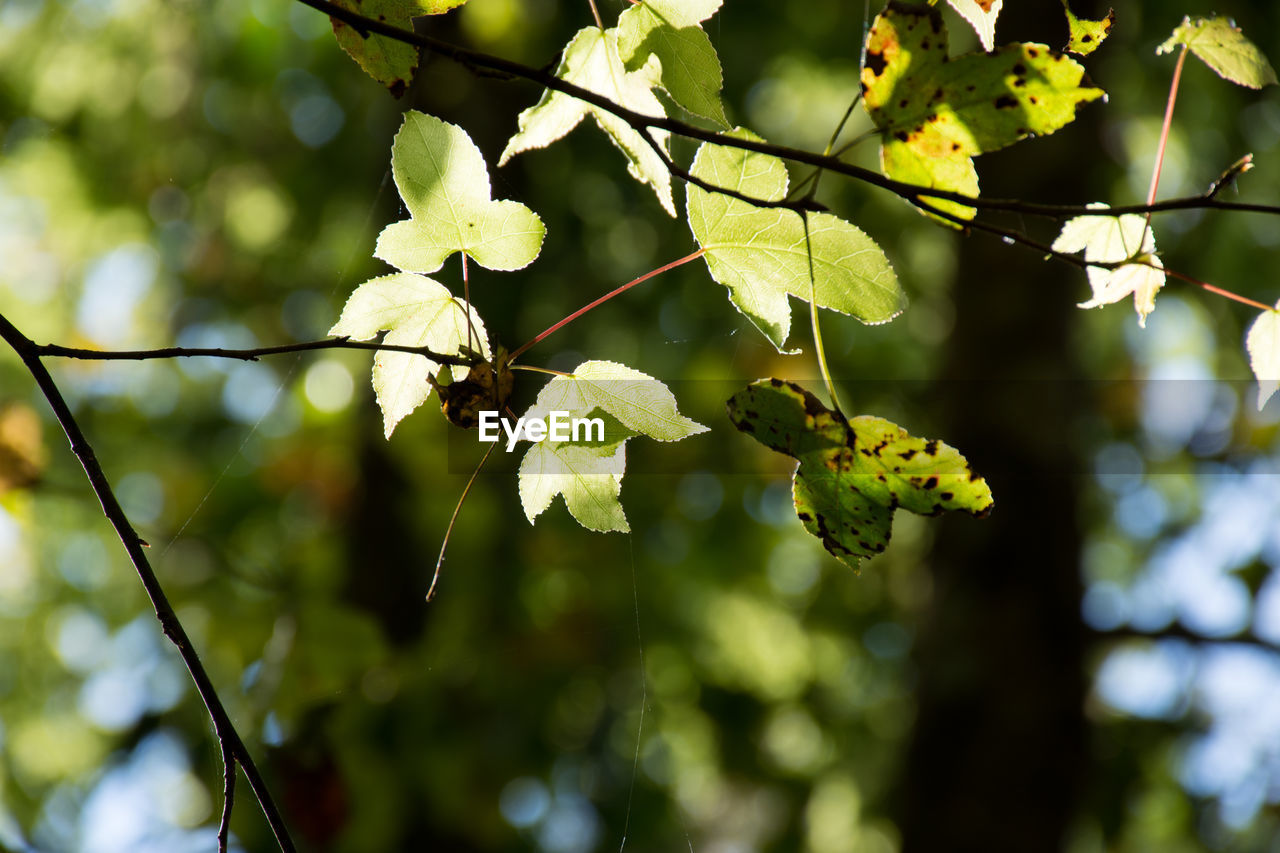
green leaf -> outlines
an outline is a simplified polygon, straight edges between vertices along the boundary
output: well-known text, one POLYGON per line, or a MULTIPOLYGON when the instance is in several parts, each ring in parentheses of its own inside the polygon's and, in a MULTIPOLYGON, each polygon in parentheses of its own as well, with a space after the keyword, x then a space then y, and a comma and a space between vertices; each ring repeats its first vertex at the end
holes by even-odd
POLYGON ((692 113, 711 119, 724 127, 728 126, 719 94, 722 87, 722 69, 715 50, 700 24, 719 9, 722 0, 646 0, 623 11, 618 21, 618 51, 627 69, 634 71, 644 66, 651 54, 661 61, 661 85, 678 105, 692 113))
MULTIPOLYGON (((791 318, 788 294, 872 324, 889 321, 904 310, 906 301, 889 261, 873 240, 856 227, 830 214, 808 214, 813 280, 802 217, 793 211, 775 208, 760 208, 722 194, 709 192, 690 184, 687 188, 688 221, 714 279, 728 288, 731 302, 763 332, 781 352, 788 336, 791 318)), ((717 186, 766 200, 781 200, 787 195, 788 179, 785 165, 776 157, 708 143, 700 147, 691 170, 695 176, 717 186)), ((759 139, 739 128, 734 135, 759 139)))
MULTIPOLYGON (((521 112, 518 118, 518 131, 509 141, 499 161, 502 166, 514 155, 527 150, 545 147, 569 133, 589 113, 626 157, 629 173, 638 180, 651 186, 669 215, 676 216, 669 173, 660 157, 637 131, 624 121, 610 113, 559 92, 546 90, 537 104, 521 112)), ((617 30, 588 27, 579 31, 565 49, 555 76, 608 98, 615 103, 648 116, 663 117, 667 114, 652 90, 660 84, 661 62, 653 56, 637 71, 626 71, 619 53, 617 30)), ((668 132, 653 130, 652 137, 665 153, 670 151, 668 132)))
POLYGON ((1280 302, 1275 309, 1262 312, 1249 329, 1246 340, 1246 347, 1250 360, 1250 364, 1259 385, 1257 409, 1261 411, 1267 402, 1280 386, 1280 309, 1280 302))
POLYGON ((1102 20, 1083 19, 1076 16, 1071 9, 1066 0, 1062 0, 1069 28, 1069 41, 1065 50, 1081 56, 1089 55, 1096 50, 1109 35, 1115 20, 1115 11, 1111 8, 1102 20))
POLYGON ((539 217, 518 201, 492 201, 488 172, 482 154, 463 129, 429 115, 409 110, 393 142, 392 169, 401 196, 412 218, 388 225, 379 236, 375 256, 407 272, 435 272, 453 252, 462 251, 479 264, 493 270, 515 270, 525 267, 537 257, 546 231, 539 217))
POLYGON ((993 502, 989 487, 959 452, 941 441, 916 438, 894 424, 878 417, 860 416, 848 421, 839 413, 826 409, 816 397, 798 385, 778 379, 758 380, 728 400, 729 417, 737 428, 771 449, 798 459, 792 488, 797 514, 805 527, 837 558, 856 569, 859 559, 883 552, 889 541, 894 510, 900 507, 919 514, 937 515, 944 511, 963 510, 980 517, 990 512, 993 502))
POLYGON ((1264 54, 1227 18, 1184 18, 1183 22, 1157 50, 1160 54, 1172 51, 1176 46, 1184 45, 1220 76, 1245 87, 1260 89, 1264 86, 1277 83, 1276 73, 1264 54))
POLYGON ((991 51, 994 47, 994 34, 996 21, 1002 9, 1003 0, 947 0, 954 10, 968 21, 978 35, 984 50, 991 51))
MULTIPOLYGON (((424 348, 445 355, 458 354, 469 342, 468 316, 460 300, 455 299, 444 286, 425 276, 400 273, 375 278, 359 286, 347 301, 339 320, 327 333, 334 336, 346 336, 356 340, 369 340, 382 331, 388 331, 383 343, 424 348)), ((441 366, 425 356, 402 352, 380 351, 375 355, 372 382, 384 419, 384 435, 389 438, 398 422, 425 401, 432 391, 427 377, 435 375, 441 366)), ((487 334, 480 318, 472 308, 470 314, 470 345, 487 360, 491 359, 487 334)), ((468 366, 454 366, 451 371, 456 380, 467 377, 468 366)))
MULTIPOLYGON (((395 97, 400 97, 410 83, 419 63, 419 55, 417 47, 379 35, 361 36, 354 28, 331 16, 332 27, 339 45, 373 78, 387 87, 395 97)), ((335 4, 348 10, 408 30, 412 30, 412 19, 419 16, 441 14, 463 4, 467 0, 334 0, 335 4)))
MULTIPOLYGON (((1154 309, 1155 294, 1163 287, 1166 277, 1156 251, 1154 234, 1142 215, 1126 214, 1121 216, 1081 216, 1069 220, 1051 247, 1056 251, 1070 253, 1084 251, 1086 261, 1093 263, 1117 263, 1131 260, 1135 262, 1111 268, 1089 267, 1087 273, 1093 293, 1093 299, 1078 305, 1082 308, 1092 308, 1117 302, 1132 294, 1141 325, 1145 327, 1145 319, 1154 309)), ((1105 210, 1106 205, 1096 204, 1090 206, 1105 210)))
MULTIPOLYGON (((1038 44, 1009 44, 990 54, 974 53, 949 60, 946 31, 939 12, 893 2, 877 17, 869 36, 867 59, 862 75, 865 108, 882 136, 882 167, 886 175, 901 181, 971 195, 979 193, 978 176, 971 157, 1008 146, 1031 135, 1047 135, 1073 121, 1079 105, 1104 96, 1103 90, 1088 85, 1081 65, 1038 44)), ((960 203, 929 200, 937 208, 964 219, 972 219, 975 210, 960 203)))
POLYGON ((590 360, 580 365, 571 376, 555 377, 543 388, 533 406, 525 413, 524 418, 548 418, 552 412, 563 412, 570 418, 600 418, 604 423, 604 440, 550 441, 534 442, 522 461, 519 472, 519 491, 523 508, 530 523, 549 506, 557 494, 563 494, 570 513, 582 526, 599 531, 625 531, 629 529, 618 497, 625 468, 625 441, 642 434, 661 441, 674 441, 706 431, 705 427, 679 414, 675 398, 662 382, 618 363, 590 360))

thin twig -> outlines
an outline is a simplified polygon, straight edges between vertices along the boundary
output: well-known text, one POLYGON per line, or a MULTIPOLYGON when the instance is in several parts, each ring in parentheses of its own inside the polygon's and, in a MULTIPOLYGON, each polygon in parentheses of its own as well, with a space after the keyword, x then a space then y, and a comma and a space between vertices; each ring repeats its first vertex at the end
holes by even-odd
POLYGON ((236 781, 237 765, 235 758, 230 753, 225 743, 220 744, 224 776, 224 798, 217 839, 219 853, 227 853, 230 833, 230 825, 234 801, 234 794, 236 781))
MULTIPOLYGON (((1182 72, 1189 48, 1184 44, 1176 63, 1169 92, 1153 170, 1146 201, 1148 206, 1155 202, 1168 142, 1182 72)), ((1152 213, 1148 212, 1145 219, 1143 231, 1135 251, 1140 251, 1146 240, 1150 227, 1152 213)), ((1216 188, 1211 187, 1209 192, 1216 194, 1216 188)))
POLYGON ((456 505, 447 527, 429 588, 426 594, 426 601, 430 602, 434 596, 441 573, 447 549, 455 523, 475 481, 484 465, 497 446, 497 440, 490 446, 472 473, 456 505))
POLYGON ((424 356, 440 364, 467 366, 475 364, 477 359, 455 354, 441 354, 427 348, 363 341, 352 341, 345 336, 331 339, 248 349, 171 347, 146 350, 104 351, 67 347, 55 344, 33 344, 33 354, 38 357, 58 357, 85 360, 139 360, 196 357, 212 357, 251 361, 255 361, 264 356, 318 350, 342 349, 401 352, 424 356))
POLYGON ((102 506, 103 512, 114 528, 133 564, 152 604, 163 632, 177 649, 210 716, 221 749, 230 753, 242 768, 283 853, 293 853, 295 847, 278 808, 258 769, 253 757, 239 735, 190 639, 175 612, 145 554, 143 542, 127 519, 92 448, 56 384, 40 359, 40 347, 18 330, 7 318, 0 314, 0 335, 19 356, 51 407, 102 506))

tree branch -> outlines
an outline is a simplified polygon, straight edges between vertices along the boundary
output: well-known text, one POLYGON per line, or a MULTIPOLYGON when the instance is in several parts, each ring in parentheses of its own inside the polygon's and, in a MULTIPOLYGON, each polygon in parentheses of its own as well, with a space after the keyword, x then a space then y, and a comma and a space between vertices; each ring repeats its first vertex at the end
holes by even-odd
POLYGON ((1163 628, 1151 631, 1143 631, 1129 626, 1103 630, 1092 630, 1090 634, 1095 642, 1113 642, 1129 640, 1151 640, 1176 639, 1198 644, 1240 644, 1256 646, 1280 655, 1280 645, 1263 639, 1251 631, 1246 630, 1223 636, 1207 636, 1193 631, 1175 622, 1163 628))
POLYGON ((219 853, 227 853, 230 831, 230 824, 234 801, 237 767, 235 758, 230 753, 225 743, 220 743, 223 764, 224 784, 224 799, 217 836, 218 849, 219 853))
POLYGON ((427 348, 374 342, 352 341, 346 337, 249 349, 169 347, 149 350, 107 351, 73 348, 52 344, 31 344, 34 357, 59 357, 86 360, 139 360, 196 357, 214 357, 256 362, 262 356, 318 350, 343 349, 403 352, 423 356, 441 364, 467 366, 478 364, 478 358, 437 353, 427 348))
MULTIPOLYGON (((127 519, 94 452, 59 389, 40 359, 41 348, 19 331, 4 315, 0 313, 0 336, 18 354, 51 407, 102 506, 103 512, 114 528, 133 564, 152 604, 163 632, 177 649, 209 714, 224 758, 229 755, 241 766, 283 853, 293 853, 295 847, 278 808, 252 756, 237 731, 181 622, 178 618, 145 554, 142 541, 127 519)), ((230 805, 224 805, 224 819, 230 805)))
MULTIPOLYGON (((711 131, 668 117, 655 117, 633 111, 599 94, 556 77, 553 73, 395 26, 356 13, 327 0, 297 0, 351 27, 364 36, 376 34, 444 56, 472 69, 484 69, 531 81, 545 88, 561 92, 617 116, 648 139, 645 129, 655 128, 698 141, 760 153, 820 168, 882 188, 914 204, 917 199, 925 197, 956 202, 976 209, 1064 219, 1083 215, 1119 216, 1129 213, 1142 214, 1191 209, 1227 210, 1280 215, 1280 206, 1217 201, 1214 188, 1203 194, 1155 203, 1102 209, 1079 205, 1037 204, 1014 199, 988 199, 899 181, 832 156, 711 131)), ((763 206, 802 208, 735 195, 763 206)), ((736 194, 704 184, 703 189, 736 194)))

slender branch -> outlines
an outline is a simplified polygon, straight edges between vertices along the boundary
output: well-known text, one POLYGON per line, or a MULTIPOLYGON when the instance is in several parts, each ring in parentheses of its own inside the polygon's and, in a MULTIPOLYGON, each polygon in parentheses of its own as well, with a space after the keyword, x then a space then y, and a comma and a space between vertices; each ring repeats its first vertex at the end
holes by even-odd
POLYGON ((293 853, 295 847, 278 808, 258 769, 253 757, 239 735, 190 639, 176 614, 144 552, 142 541, 128 520, 111 487, 105 473, 65 399, 40 359, 41 348, 23 334, 4 316, 0 313, 0 335, 19 356, 51 407, 102 506, 103 512, 114 528, 133 564, 152 604, 163 632, 177 649, 209 714, 221 749, 241 766, 283 853, 293 853))
POLYGON ((224 776, 224 798, 217 839, 219 853, 227 853, 230 833, 230 824, 234 801, 237 768, 236 759, 229 753, 226 743, 220 744, 224 776))
MULTIPOLYGON (((1168 141, 1183 68, 1189 48, 1184 44, 1176 62, 1168 97, 1148 194, 1146 201, 1148 205, 1154 204, 1156 198, 1168 141)), ((1147 212, 1142 234, 1137 248, 1139 249, 1144 245, 1149 231, 1152 213, 1147 212)), ((1216 194, 1216 186, 1210 186, 1209 193, 1216 194)))
POLYGON ((1196 285, 1209 292, 1251 307, 1266 311, 1274 310, 1272 306, 1216 286, 1193 277, 1173 270, 1165 269, 1165 273, 1169 276, 1196 285))
POLYGON ((1105 630, 1094 630, 1090 633, 1095 642, 1110 642, 1130 640, 1154 640, 1177 639, 1199 644, 1209 644, 1213 643, 1254 645, 1275 653, 1280 653, 1280 644, 1263 639, 1251 631, 1243 631, 1224 636, 1208 636, 1197 633, 1177 623, 1154 631, 1144 631, 1130 627, 1123 627, 1105 630))
POLYGON ((820 326, 816 293, 816 280, 808 216, 802 212, 801 216, 804 233, 810 283, 810 297, 809 302, 811 325, 816 357, 820 371, 828 392, 833 410, 843 415, 835 384, 826 358, 820 326))
MULTIPOLYGON (((568 95, 612 114, 639 132, 649 128, 664 130, 693 140, 761 153, 820 168, 887 190, 912 203, 922 197, 953 201, 973 208, 1063 219, 1083 215, 1118 215, 1191 209, 1229 210, 1280 215, 1280 206, 1219 201, 1206 194, 1171 200, 1155 204, 1098 209, 1082 205, 1037 204, 1014 199, 988 199, 899 181, 832 156, 708 130, 670 117, 645 115, 618 104, 604 96, 556 77, 552 72, 474 50, 361 15, 327 0, 297 0, 350 26, 363 35, 376 34, 427 50, 458 62, 469 68, 493 71, 534 82, 545 88, 568 95)), ((752 200, 770 206, 788 206, 798 211, 806 208, 799 202, 782 205, 765 200, 752 200)))
POLYGON ((473 471, 459 498, 447 527, 429 587, 425 597, 426 601, 430 602, 434 596, 441 573, 447 549, 455 524, 463 505, 483 467, 499 443, 495 441, 487 450, 473 471))
POLYGON ((648 279, 696 259, 704 254, 705 249, 700 248, 695 252, 650 271, 596 299, 552 325, 529 341, 519 347, 511 353, 509 361, 514 362, 517 357, 539 342, 587 312, 648 279))
POLYGON ((595 0, 588 0, 593 17, 598 28, 605 29, 597 6, 595 0))
POLYGON ((31 344, 35 357, 59 357, 83 360, 139 360, 196 357, 214 357, 250 361, 256 361, 263 356, 318 350, 345 349, 402 352, 424 356, 440 364, 467 366, 475 364, 477 360, 460 355, 437 353, 427 348, 363 341, 352 341, 345 336, 331 339, 248 349, 171 347, 147 350, 117 351, 102 351, 67 347, 55 344, 31 344))

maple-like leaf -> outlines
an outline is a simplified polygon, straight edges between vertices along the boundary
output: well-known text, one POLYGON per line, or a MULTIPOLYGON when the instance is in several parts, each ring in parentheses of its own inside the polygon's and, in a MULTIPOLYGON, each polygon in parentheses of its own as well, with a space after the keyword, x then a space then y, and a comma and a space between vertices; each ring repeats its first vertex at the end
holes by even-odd
POLYGON ((398 190, 412 218, 388 225, 378 238, 375 256, 407 272, 429 273, 438 270, 452 253, 461 251, 482 266, 496 270, 515 270, 525 267, 539 255, 546 229, 538 216, 518 201, 492 201, 488 171, 482 154, 462 128, 418 111, 408 111, 392 145, 392 170, 398 190))
MULTIPOLYGON (((1093 263, 1108 263, 1133 262, 1110 268, 1090 266, 1087 273, 1094 297, 1078 307, 1091 308, 1117 302, 1132 294, 1141 327, 1145 325, 1146 318, 1154 309, 1155 294, 1163 287, 1166 277, 1156 250, 1154 234, 1142 215, 1126 214, 1121 216, 1080 216, 1067 221, 1053 244, 1053 250, 1069 253, 1083 251, 1086 261, 1093 263)), ((1104 209, 1106 205, 1096 204, 1089 206, 1104 209)))
POLYGON ((661 64, 661 85, 678 105, 692 113, 711 119, 724 127, 728 126, 719 94, 722 86, 722 70, 717 54, 701 24, 719 9, 723 0, 643 0, 624 11, 618 19, 618 51, 628 70, 637 70, 646 64, 650 55, 657 57, 661 64))
MULTIPOLYGON (((462 349, 468 345, 486 360, 491 359, 487 334, 480 318, 472 308, 469 314, 444 286, 427 277, 408 273, 400 273, 375 278, 360 285, 350 296, 337 323, 327 333, 359 340, 369 340, 382 331, 388 331, 383 343, 425 348, 442 355, 462 354, 462 349)), ((397 423, 426 400, 432 390, 428 377, 436 374, 441 365, 422 355, 391 351, 380 351, 375 354, 372 382, 383 415, 385 436, 389 439, 397 423)), ((452 367, 452 376, 461 381, 468 376, 468 366, 452 367)))
POLYGON ((969 22, 977 34, 984 50, 991 51, 994 47, 994 36, 996 21, 1002 9, 1003 0, 948 0, 949 4, 963 17, 969 22))
MULTIPOLYGON (((709 192, 691 184, 687 188, 687 218, 713 278, 728 288, 730 300, 782 351, 789 333, 791 318, 789 295, 873 324, 889 321, 905 308, 906 300, 891 265, 877 244, 858 228, 828 213, 808 214, 808 242, 804 222, 796 212, 777 208, 762 208, 720 193, 709 192)), ((691 170, 694 176, 717 186, 769 201, 785 199, 789 179, 784 162, 769 155, 708 143, 700 147, 691 170)), ((740 128, 733 134, 758 139, 740 128)))
MULTIPOLYGON (((1102 97, 1105 92, 1088 84, 1081 65, 1041 44, 1008 44, 991 53, 973 53, 953 59, 948 58, 947 33, 939 11, 893 2, 877 17, 869 35, 866 66, 862 69, 863 103, 882 137, 881 165, 887 176, 909 183, 976 196, 980 188, 972 156, 1002 148, 1030 136, 1050 134, 1074 120, 1079 105, 1102 97)), ((934 206, 964 220, 972 218, 974 209, 954 201, 928 200, 934 206)))
POLYGON ((1250 327, 1246 340, 1246 349, 1250 359, 1250 364, 1259 386, 1257 406, 1260 412, 1271 397, 1280 387, 1280 302, 1275 309, 1262 312, 1250 327))
POLYGON ((1257 89, 1277 83, 1276 73, 1264 54, 1229 20, 1224 18, 1200 18, 1192 19, 1188 17, 1158 49, 1156 53, 1166 53, 1183 44, 1221 77, 1246 87, 1257 89))
POLYGON ((793 483, 794 506, 802 523, 834 556, 856 569, 859 560, 885 551, 890 538, 894 509, 902 508, 918 514, 935 515, 960 509, 980 517, 990 512, 993 502, 990 489, 958 451, 943 442, 913 437, 897 425, 878 417, 860 416, 847 420, 839 413, 828 409, 812 394, 793 382, 765 378, 754 383, 728 400, 729 417, 736 427, 767 447, 798 460, 793 483))
MULTIPOLYGON (((400 97, 409 85, 419 63, 418 47, 373 33, 366 38, 350 26, 336 18, 330 18, 338 44, 373 78, 387 87, 395 97, 400 97)), ((463 4, 467 0, 334 0, 335 4, 352 12, 411 31, 413 17, 444 13, 463 4)))
POLYGON ((547 418, 556 411, 570 418, 599 418, 604 422, 603 438, 593 436, 577 441, 535 441, 521 462, 519 473, 519 494, 527 517, 531 522, 549 506, 556 495, 563 495, 569 512, 586 528, 602 531, 627 531, 629 527, 618 498, 625 469, 625 441, 642 434, 660 441, 674 441, 706 431, 705 427, 679 414, 675 398, 661 381, 623 365, 605 361, 588 361, 579 365, 572 375, 554 378, 543 388, 533 406, 524 414, 525 419, 547 418))
MULTIPOLYGON (((589 114, 627 158, 629 173, 638 180, 651 186, 669 215, 675 216, 670 176, 662 160, 637 130, 613 114, 557 91, 546 90, 537 104, 521 112, 518 118, 518 131, 509 141, 499 160, 500 167, 516 154, 532 149, 545 147, 572 131, 589 114)), ((661 84, 661 62, 653 55, 639 70, 627 71, 619 54, 617 29, 602 30, 596 27, 588 27, 579 31, 565 48, 556 76, 568 82, 601 95, 620 105, 642 114, 654 117, 665 117, 665 110, 652 90, 661 84)), ((669 133, 655 130, 648 133, 665 152, 669 151, 669 133)))

